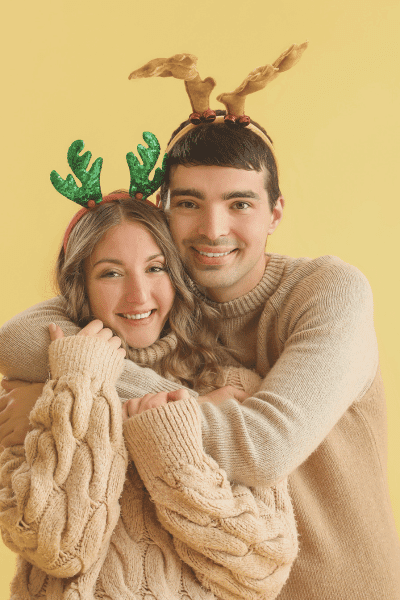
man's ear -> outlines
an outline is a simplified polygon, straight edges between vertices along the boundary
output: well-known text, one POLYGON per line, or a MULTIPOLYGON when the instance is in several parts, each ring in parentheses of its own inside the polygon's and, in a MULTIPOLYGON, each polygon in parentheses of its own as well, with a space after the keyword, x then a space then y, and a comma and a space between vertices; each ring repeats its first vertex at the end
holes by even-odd
POLYGON ((279 224, 282 219, 283 215, 283 211, 285 203, 283 196, 281 196, 278 198, 272 213, 272 217, 269 229, 268 230, 268 235, 271 235, 275 230, 279 224))

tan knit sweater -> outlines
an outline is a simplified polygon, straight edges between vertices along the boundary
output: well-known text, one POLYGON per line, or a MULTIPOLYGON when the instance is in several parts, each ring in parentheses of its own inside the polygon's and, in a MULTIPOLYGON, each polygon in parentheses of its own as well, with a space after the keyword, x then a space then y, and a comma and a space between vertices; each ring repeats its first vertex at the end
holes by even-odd
MULTIPOLYGON (((355 268, 334 257, 312 259, 272 255, 260 283, 245 296, 224 304, 210 303, 220 311, 225 341, 236 349, 242 364, 257 371, 264 378, 260 391, 240 405, 230 400, 217 408, 209 404, 201 405, 203 447, 227 473, 229 480, 252 486, 280 480, 288 475, 300 537, 300 553, 278 600, 400 600, 400 548, 389 498, 386 468, 387 441, 384 391, 378 368, 378 352, 373 323, 373 306, 371 290, 366 278, 355 268)), ((20 356, 28 357, 30 348, 18 334, 24 330, 28 339, 32 328, 38 333, 32 336, 34 355, 45 356, 47 322, 53 320, 67 328, 61 300, 54 299, 18 316, 0 331, 0 339, 15 350, 12 366, 0 347, 0 372, 3 361, 10 365, 13 376, 40 381, 46 377, 46 360, 21 363, 20 356)), ((140 371, 128 360, 116 386, 122 398, 131 382, 139 390, 156 391, 162 389, 163 382, 152 372, 140 371)))
MULTIPOLYGON (((12 584, 12 600, 92 600, 96 599, 119 600, 194 600, 275 598, 287 577, 297 549, 296 531, 286 480, 270 488, 250 488, 230 484, 225 474, 203 450, 201 436, 201 412, 194 398, 147 411, 122 423, 121 403, 115 390, 115 382, 123 367, 124 360, 104 341, 84 336, 74 336, 51 343, 50 348, 50 367, 52 378, 46 385, 31 414, 33 429, 22 446, 5 450, 1 458, 0 524, 4 542, 20 556, 17 573, 12 584)), ((243 369, 231 369, 236 383, 247 382, 259 385, 259 378, 243 369)), ((150 353, 164 352, 170 343, 168 337, 151 348, 150 353)))

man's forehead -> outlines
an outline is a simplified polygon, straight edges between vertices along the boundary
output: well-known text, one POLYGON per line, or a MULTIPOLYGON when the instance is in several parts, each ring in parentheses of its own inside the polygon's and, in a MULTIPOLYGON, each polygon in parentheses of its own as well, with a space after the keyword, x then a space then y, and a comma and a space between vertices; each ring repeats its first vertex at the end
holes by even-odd
POLYGON ((244 169, 227 166, 190 165, 174 165, 171 170, 169 186, 172 198, 176 195, 175 190, 184 190, 191 191, 193 196, 198 197, 205 195, 208 189, 212 188, 223 189, 229 192, 238 189, 247 190, 251 195, 251 190, 264 187, 266 170, 258 171, 251 169, 244 169))

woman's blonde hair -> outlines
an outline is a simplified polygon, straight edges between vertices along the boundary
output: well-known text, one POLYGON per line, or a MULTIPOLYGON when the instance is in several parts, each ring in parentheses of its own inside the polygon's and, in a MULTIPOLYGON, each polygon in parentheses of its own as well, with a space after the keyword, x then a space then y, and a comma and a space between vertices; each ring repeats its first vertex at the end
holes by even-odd
MULTIPOLYGON (((218 367, 221 363, 218 348, 217 316, 215 311, 190 292, 187 286, 188 279, 171 236, 164 212, 149 203, 132 199, 128 197, 100 204, 97 208, 83 216, 71 232, 66 250, 61 248, 56 267, 56 277, 59 290, 67 302, 67 314, 72 321, 82 327, 94 318, 91 312, 85 284, 85 261, 92 253, 96 245, 110 228, 127 221, 140 223, 150 232, 165 257, 167 270, 175 291, 175 299, 163 332, 171 331, 175 333, 177 340, 176 348, 152 367, 164 376, 171 376, 181 381, 185 385, 204 390, 219 384, 218 367)), ((129 347, 125 348, 129 359, 129 347)))

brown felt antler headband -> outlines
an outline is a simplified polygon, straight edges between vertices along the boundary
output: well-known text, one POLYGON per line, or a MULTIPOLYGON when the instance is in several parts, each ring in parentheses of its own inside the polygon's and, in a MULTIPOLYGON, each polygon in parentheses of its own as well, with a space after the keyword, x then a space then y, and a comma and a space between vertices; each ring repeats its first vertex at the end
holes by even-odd
POLYGON ((245 115, 244 108, 246 96, 262 89, 282 72, 288 70, 298 62, 309 43, 305 42, 299 45, 294 44, 279 56, 274 63, 259 67, 252 71, 245 79, 233 92, 220 94, 216 99, 225 105, 227 114, 219 117, 209 106, 210 95, 216 84, 215 79, 208 77, 202 81, 196 66, 197 57, 190 54, 177 54, 167 59, 163 58, 155 59, 130 74, 129 79, 134 79, 152 77, 172 77, 184 80, 193 111, 189 118, 191 122, 178 133, 169 144, 166 151, 169 152, 173 145, 189 131, 202 122, 224 122, 246 126, 260 136, 274 153, 271 141, 260 129, 250 122, 250 117, 245 115))

